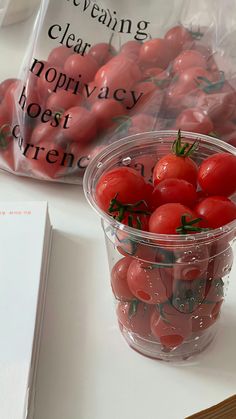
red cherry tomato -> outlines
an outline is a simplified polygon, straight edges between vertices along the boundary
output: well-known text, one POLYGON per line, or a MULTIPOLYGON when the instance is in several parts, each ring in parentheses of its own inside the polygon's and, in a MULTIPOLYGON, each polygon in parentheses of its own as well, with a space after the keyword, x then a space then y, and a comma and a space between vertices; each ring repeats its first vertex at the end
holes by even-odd
MULTIPOLYGON (((136 113, 142 112, 151 115, 157 115, 159 112, 162 104, 163 98, 163 93, 155 82, 156 81, 142 81, 135 85, 134 90, 137 97, 141 97, 135 106, 134 111, 136 113)), ((127 109, 130 109, 132 105, 131 99, 128 101, 126 100, 127 109)))
POLYGON ((195 317, 193 317, 192 322, 192 330, 194 333, 198 333, 203 331, 207 329, 213 325, 217 319, 218 316, 213 316, 215 317, 209 316, 198 316, 198 315, 195 317))
MULTIPOLYGON (((182 220, 181 222, 183 216, 186 215, 186 224, 196 219, 197 217, 195 213, 190 209, 182 204, 174 203, 169 203, 161 206, 156 209, 152 214, 150 218, 149 225, 149 231, 153 233, 160 234, 178 234, 177 229, 181 226, 182 220)), ((186 232, 192 232, 191 229, 186 228, 186 232)), ((200 223, 196 223, 193 227, 198 227, 200 223)))
POLYGON ((152 68, 148 68, 143 71, 143 80, 150 79, 155 79, 159 80, 159 78, 167 79, 168 77, 168 76, 167 72, 163 71, 163 69, 158 67, 150 67, 152 68))
POLYGON ((105 64, 117 54, 116 50, 115 49, 111 44, 107 43, 99 43, 94 45, 89 49, 88 55, 92 56, 96 61, 99 66, 101 66, 105 64))
POLYGON ((189 90, 194 89, 195 89, 200 86, 203 82, 202 81, 202 77, 210 82, 212 81, 212 77, 211 73, 204 68, 202 67, 191 67, 182 71, 179 75, 179 79, 178 79, 180 83, 188 83, 188 86, 189 90))
POLYGON ((140 50, 143 44, 135 40, 131 40, 133 41, 128 41, 124 44, 122 45, 121 49, 121 53, 122 53, 129 56, 133 57, 134 59, 139 57, 140 50))
POLYGON ((218 196, 212 196, 205 199, 198 204, 195 209, 196 214, 204 220, 210 228, 214 229, 225 225, 236 219, 236 205, 230 200, 224 197, 218 196))
POLYGON ((229 248, 225 248, 221 253, 212 252, 211 257, 209 261, 207 273, 209 281, 210 280, 215 279, 219 279, 229 274, 232 268, 234 258, 232 248, 228 247, 229 248))
POLYGON ((53 49, 50 53, 47 60, 49 64, 60 67, 63 67, 65 62, 68 57, 72 55, 71 49, 66 47, 67 46, 62 45, 53 49))
POLYGON ((93 105, 91 109, 91 111, 95 117, 96 121, 97 121, 97 125, 100 130, 103 130, 108 128, 115 124, 116 124, 116 118, 117 118, 124 115, 125 114, 125 110, 121 103, 120 103, 113 99, 108 99, 104 100, 97 100, 93 105))
POLYGON ((133 59, 129 57, 124 54, 120 54, 113 58, 106 64, 99 69, 96 74, 95 79, 95 85, 100 88, 107 89, 107 87, 112 95, 118 89, 127 90, 131 89, 133 85, 141 79, 141 72, 139 67, 133 59))
POLYGON ((150 115, 149 115, 141 113, 131 117, 128 121, 128 129, 127 133, 130 135, 138 134, 139 133, 151 131, 155 130, 156 124, 156 118, 150 115))
POLYGON ((164 103, 164 109, 167 115, 167 118, 178 115, 181 111, 189 107, 194 106, 196 102, 197 88, 194 89, 192 81, 191 83, 177 81, 169 86, 166 91, 164 103))
POLYGON ((111 273, 111 284, 113 293, 115 297, 119 300, 125 301, 129 301, 135 298, 128 286, 127 279, 127 275, 128 269, 133 259, 129 257, 125 257, 118 261, 114 266, 111 273))
POLYGON ((205 295, 205 302, 218 303, 222 301, 224 297, 224 282, 221 277, 216 279, 212 279, 207 281, 205 295))
POLYGON ((233 89, 230 84, 225 82, 223 87, 222 87, 217 91, 207 92, 209 91, 201 91, 201 94, 198 95, 196 106, 204 111, 212 120, 217 122, 220 118, 221 122, 227 120, 232 117, 235 109, 236 102, 235 93, 233 89))
POLYGON ((120 326, 125 328, 129 331, 137 334, 143 337, 151 337, 150 321, 151 315, 153 311, 153 306, 144 304, 143 302, 135 301, 130 303, 126 302, 120 302, 117 307, 117 315, 120 326))
POLYGON ((59 127, 53 127, 49 124, 45 123, 40 123, 36 125, 37 126, 33 129, 32 134, 30 139, 30 143, 37 145, 40 143, 46 143, 50 141, 53 143, 59 144, 63 144, 63 130, 59 127))
POLYGON ((1 103, 4 97, 6 92, 11 85, 16 82, 17 82, 17 79, 13 78, 10 78, 5 80, 0 83, 0 103, 1 103))
POLYGON ((127 167, 118 167, 108 171, 101 176, 96 186, 96 197, 97 203, 102 210, 107 212, 110 206, 112 200, 116 197, 118 201, 124 204, 134 204, 141 200, 145 199, 145 193, 146 184, 144 178, 135 170, 131 168, 127 167))
POLYGON ((213 131, 213 124, 210 118, 203 112, 200 109, 196 108, 191 108, 185 110, 180 114, 176 120, 176 129, 180 129, 186 131, 195 132, 203 134, 208 134, 213 131))
POLYGON ((37 158, 35 158, 35 148, 31 150, 27 155, 29 165, 33 173, 39 175, 43 177, 54 179, 56 178, 59 172, 63 171, 63 166, 61 166, 61 162, 63 158, 64 151, 59 144, 53 143, 51 139, 49 139, 39 143, 40 151, 38 154, 37 158), (53 150, 55 154, 51 155, 49 159, 47 156, 47 153, 53 150))
POLYGON ((17 100, 19 96, 22 89, 22 84, 20 80, 18 80, 14 82, 10 84, 10 85, 7 89, 4 97, 3 104, 6 108, 10 119, 14 118, 16 113, 17 100))
POLYGON ((184 339, 188 337, 191 333, 190 323, 183 321, 182 324, 175 325, 170 323, 169 321, 162 317, 160 315, 157 311, 154 311, 151 317, 151 329, 152 335, 160 341, 164 347, 171 349, 179 346, 183 343, 184 339))
POLYGON ((84 100, 83 96, 79 94, 74 95, 72 92, 70 92, 63 90, 61 90, 55 93, 51 93, 47 100, 46 104, 46 108, 52 110, 52 112, 57 113, 63 113, 68 109, 76 106, 80 106, 83 104, 84 100))
POLYGON ((197 199, 197 195, 196 190, 192 184, 182 179, 170 178, 162 181, 155 187, 152 196, 152 206, 155 210, 157 207, 167 203, 179 203, 188 207, 193 207, 196 203, 197 199))
POLYGON ((173 53, 172 49, 166 39, 160 39, 152 39, 142 44, 140 51, 139 57, 140 63, 143 67, 152 67, 157 66, 161 68, 165 69, 169 66, 170 61, 173 57, 173 53))
MULTIPOLYGON (((176 248, 173 252, 173 259, 174 259, 172 271, 172 275, 174 280, 191 281, 197 279, 206 279, 209 260, 209 250, 206 245, 202 245, 195 248, 190 247, 184 247, 176 248)), ((191 288, 193 289, 194 282, 191 288)))
POLYGON ((179 280, 174 281, 173 289, 172 304, 175 309, 179 312, 183 313, 187 316, 191 316, 195 313, 199 306, 204 301, 205 295, 205 291, 206 281, 203 279, 197 279, 191 280, 187 279, 179 280))
POLYGON ((153 182, 155 186, 165 179, 173 178, 182 179, 190 183, 195 187, 197 182, 198 167, 195 162, 189 157, 181 153, 182 148, 180 135, 176 141, 175 150, 175 154, 168 154, 161 158, 157 163, 154 169, 153 174, 153 182))
POLYGON ((140 300, 146 303, 151 304, 156 304, 165 302, 171 295, 172 290, 172 286, 171 279, 169 273, 165 269, 161 268, 156 268, 151 265, 138 260, 133 260, 130 265, 128 271, 127 276, 127 280, 129 288, 136 297, 140 300))
POLYGON ((228 196, 233 195, 236 191, 236 156, 228 153, 218 153, 211 156, 205 159, 201 164, 198 174, 198 181, 201 188, 204 192, 210 195, 217 195, 228 196))
POLYGON ((207 68, 207 62, 205 58, 202 54, 195 50, 185 50, 179 54, 174 61, 173 65, 173 69, 174 73, 180 73, 187 69, 191 67, 200 67, 207 68))
POLYGON ((181 51, 186 45, 186 43, 189 47, 193 42, 193 39, 191 34, 187 29, 180 25, 179 25, 172 28, 166 33, 164 38, 168 41, 168 43, 172 49, 176 51, 176 55, 181 52, 181 51))
POLYGON ((63 130, 65 136, 68 140, 76 142, 76 141, 84 144, 88 143, 95 138, 97 133, 97 129, 96 120, 94 114, 88 110, 80 106, 76 106, 71 108, 66 111, 62 118, 69 116, 67 128, 63 130))
POLYGON ((81 80, 81 82, 86 83, 87 83, 93 80, 95 75, 98 70, 99 66, 97 62, 91 55, 87 55, 83 56, 79 54, 74 54, 70 56, 69 56, 65 62, 64 67, 64 69, 67 75, 75 80, 81 80))

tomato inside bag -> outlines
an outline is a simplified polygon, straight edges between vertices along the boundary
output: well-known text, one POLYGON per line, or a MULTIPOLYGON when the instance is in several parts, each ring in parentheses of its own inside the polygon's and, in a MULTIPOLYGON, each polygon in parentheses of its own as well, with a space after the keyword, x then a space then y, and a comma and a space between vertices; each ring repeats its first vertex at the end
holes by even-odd
POLYGON ((8 27, 3 22, 0 39, 5 43, 7 30, 12 31, 12 36, 8 38, 0 81, 0 168, 13 173, 43 180, 81 184, 84 172, 90 161, 100 150, 121 138, 135 134, 158 130, 179 129, 213 136, 234 144, 236 128, 236 89, 234 44, 235 34, 235 24, 233 11, 236 11, 236 0, 228 0, 225 6, 220 0, 182 1, 177 3, 173 0, 166 2, 149 0, 147 5, 141 0, 120 1, 110 0, 101 0, 95 3, 91 0, 42 0, 34 14, 24 22, 26 45, 17 64, 15 46, 21 31, 16 23, 8 27), (4 67, 4 61, 16 63, 11 69, 4 67))

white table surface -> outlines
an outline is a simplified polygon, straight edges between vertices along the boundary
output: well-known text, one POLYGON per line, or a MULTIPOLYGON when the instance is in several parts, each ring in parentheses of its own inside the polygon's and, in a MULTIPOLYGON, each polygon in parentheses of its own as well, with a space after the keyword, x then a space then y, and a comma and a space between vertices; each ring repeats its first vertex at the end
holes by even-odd
MULTIPOLYGON (((235 274, 232 278, 221 321, 221 329, 214 343, 202 354, 183 366, 175 366, 143 357, 129 348, 122 337, 116 324, 110 287, 105 245, 99 219, 86 202, 81 188, 77 186, 44 183, 7 174, 0 172, 0 200, 48 200, 51 220, 55 229, 53 241, 46 310, 40 355, 38 374, 35 413, 35 419, 183 419, 187 416, 221 401, 227 397, 236 393, 236 364, 235 359, 236 337, 236 287, 235 274)), ((26 23, 15 27, 18 38, 18 45, 22 47, 27 37, 26 23)), ((13 75, 12 65, 8 61, 3 69, 8 77, 13 75)), ((2 32, 0 42, 0 53, 8 52, 2 32)), ((14 39, 13 33, 10 37, 10 28, 5 28, 6 40, 14 39)), ((15 55, 15 65, 19 65, 20 55, 18 50, 15 55)))

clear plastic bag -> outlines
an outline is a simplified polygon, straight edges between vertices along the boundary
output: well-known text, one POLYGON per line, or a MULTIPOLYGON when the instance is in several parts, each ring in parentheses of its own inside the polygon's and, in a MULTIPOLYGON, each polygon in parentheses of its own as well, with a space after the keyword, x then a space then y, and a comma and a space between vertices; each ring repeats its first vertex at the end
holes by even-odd
MULTIPOLYGON (((119 139, 136 133, 162 129, 178 129, 216 136, 235 145, 236 141, 236 78, 235 74, 236 64, 235 40, 236 0, 201 0, 197 2, 190 0, 147 0, 127 0, 103 0, 96 2, 89 0, 42 0, 35 19, 31 17, 32 25, 23 62, 16 76, 17 80, 3 81, 10 76, 3 75, 0 87, 0 130, 0 168, 14 173, 46 180, 74 183, 81 183, 84 171, 90 160, 101 148, 119 139)), ((13 24, 8 30, 18 34, 13 24)), ((7 40, 17 43, 14 36, 7 40)))

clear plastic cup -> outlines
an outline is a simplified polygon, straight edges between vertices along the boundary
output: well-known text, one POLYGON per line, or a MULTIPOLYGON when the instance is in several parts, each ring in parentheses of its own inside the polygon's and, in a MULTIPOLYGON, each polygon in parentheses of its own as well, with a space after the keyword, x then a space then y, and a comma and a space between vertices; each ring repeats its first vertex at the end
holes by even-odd
MULTIPOLYGON (((118 166, 130 166, 140 171, 147 181, 151 180, 153 166, 155 162, 170 151, 172 143, 178 133, 174 131, 160 131, 130 136, 108 147, 94 158, 87 169, 84 180, 84 190, 88 201, 101 218, 106 241, 112 288, 114 296, 117 319, 121 332, 130 347, 142 354, 152 358, 168 361, 181 361, 203 351, 213 340, 217 332, 222 304, 226 294, 232 268, 236 231, 236 220, 220 228, 191 235, 159 235, 131 228, 120 223, 101 210, 97 205, 95 191, 98 180, 107 171, 118 166), (139 292, 133 295, 132 281, 138 281, 139 292)), ((190 144, 197 140, 199 145, 192 158, 199 163, 210 155, 221 152, 236 154, 235 148, 217 139, 206 136, 183 132, 182 135, 190 144)))

